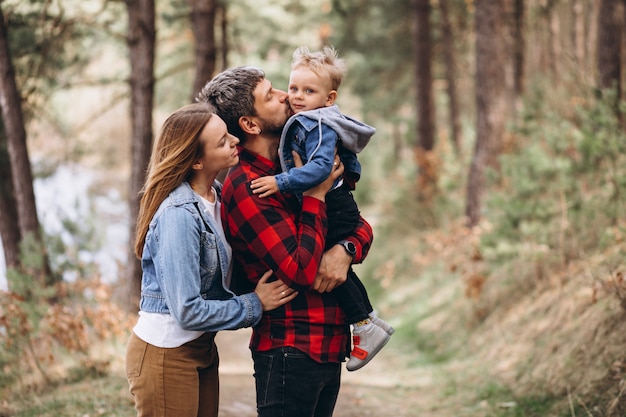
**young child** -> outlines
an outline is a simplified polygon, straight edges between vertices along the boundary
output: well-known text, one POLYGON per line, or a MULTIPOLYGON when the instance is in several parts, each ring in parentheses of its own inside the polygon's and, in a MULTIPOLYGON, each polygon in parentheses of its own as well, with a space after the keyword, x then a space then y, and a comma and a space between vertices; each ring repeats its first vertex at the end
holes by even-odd
MULTIPOLYGON (((274 176, 261 177, 251 182, 253 192, 263 198, 278 192, 285 193, 294 193, 301 198, 301 193, 326 179, 332 170, 336 148, 344 167, 344 176, 338 180, 326 197, 328 224, 328 232, 326 238, 326 249, 340 243, 352 257, 356 254, 354 244, 346 239, 359 222, 360 213, 351 192, 360 178, 361 166, 356 156, 366 145, 375 132, 374 128, 340 113, 335 103, 338 89, 345 75, 345 65, 332 47, 326 47, 320 52, 311 52, 305 47, 300 47, 294 52, 289 82, 288 97, 290 107, 295 114, 287 121, 280 138, 279 155, 283 172, 274 176), (297 151, 305 165, 295 168, 291 151, 297 151)), ((375 315, 364 286, 351 267, 346 282, 334 290, 349 323, 353 324, 353 348, 346 366, 349 371, 360 369, 372 359, 388 341, 395 329, 375 315)))

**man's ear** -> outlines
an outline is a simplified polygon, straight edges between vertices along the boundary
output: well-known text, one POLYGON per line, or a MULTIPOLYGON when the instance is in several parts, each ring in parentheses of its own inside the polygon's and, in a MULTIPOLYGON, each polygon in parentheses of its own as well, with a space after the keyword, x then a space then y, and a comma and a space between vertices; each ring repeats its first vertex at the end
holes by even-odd
POLYGON ((249 134, 256 135, 260 134, 261 130, 260 127, 254 118, 251 118, 249 115, 240 117, 238 122, 240 127, 244 133, 249 134))
POLYGON ((325 106, 332 106, 334 103, 336 99, 337 95, 337 91, 335 90, 331 90, 328 95, 325 104, 325 106))

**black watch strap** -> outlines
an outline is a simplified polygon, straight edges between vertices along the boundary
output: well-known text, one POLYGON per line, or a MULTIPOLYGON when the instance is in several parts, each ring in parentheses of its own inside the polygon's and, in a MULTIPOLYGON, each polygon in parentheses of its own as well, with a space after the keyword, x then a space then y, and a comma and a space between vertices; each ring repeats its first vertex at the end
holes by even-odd
POLYGON ((343 240, 336 243, 342 245, 348 254, 353 258, 356 256, 356 247, 354 243, 350 241, 347 240, 343 240))

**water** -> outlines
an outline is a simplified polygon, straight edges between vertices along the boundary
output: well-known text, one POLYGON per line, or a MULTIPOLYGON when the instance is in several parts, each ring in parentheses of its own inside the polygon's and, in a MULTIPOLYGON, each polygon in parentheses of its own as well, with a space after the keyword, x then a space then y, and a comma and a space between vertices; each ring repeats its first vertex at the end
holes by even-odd
MULTIPOLYGON (((96 184, 96 175, 86 168, 76 165, 59 166, 52 176, 34 180, 34 189, 39 219, 41 224, 47 235, 60 239, 66 249, 65 253, 59 254, 52 260, 55 265, 77 262, 94 265, 103 282, 116 282, 118 275, 118 265, 122 265, 126 262, 128 239, 128 211, 127 204, 116 189, 99 189, 96 184), (69 231, 67 224, 77 225, 76 231, 69 231)), ((2 246, 0 241, 0 290, 7 290, 6 267, 2 246)), ((72 281, 79 273, 68 268, 63 275, 64 279, 72 281)))

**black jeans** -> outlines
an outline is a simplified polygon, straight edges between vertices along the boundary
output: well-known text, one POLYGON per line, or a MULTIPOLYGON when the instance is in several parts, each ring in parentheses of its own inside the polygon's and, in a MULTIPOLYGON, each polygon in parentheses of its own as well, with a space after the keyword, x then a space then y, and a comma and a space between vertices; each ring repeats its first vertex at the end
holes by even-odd
POLYGON ((332 190, 326 196, 326 200, 328 224, 328 230, 326 238, 326 249, 343 239, 351 235, 358 224, 360 220, 360 214, 358 207, 348 186, 344 183, 341 187, 332 190))
POLYGON ((256 387, 257 409, 258 417, 331 417, 335 406, 340 387, 341 363, 318 363, 302 352, 292 347, 284 347, 262 352, 253 351, 254 373, 256 387))
MULTIPOLYGON (((344 182, 342 186, 329 192, 326 197, 328 224, 325 249, 327 250, 338 242, 351 235, 360 221, 360 214, 358 207, 348 186, 344 182)), ((350 268, 346 282, 333 290, 340 306, 346 314, 346 323, 354 323, 366 319, 373 310, 364 285, 354 271, 350 268)))

